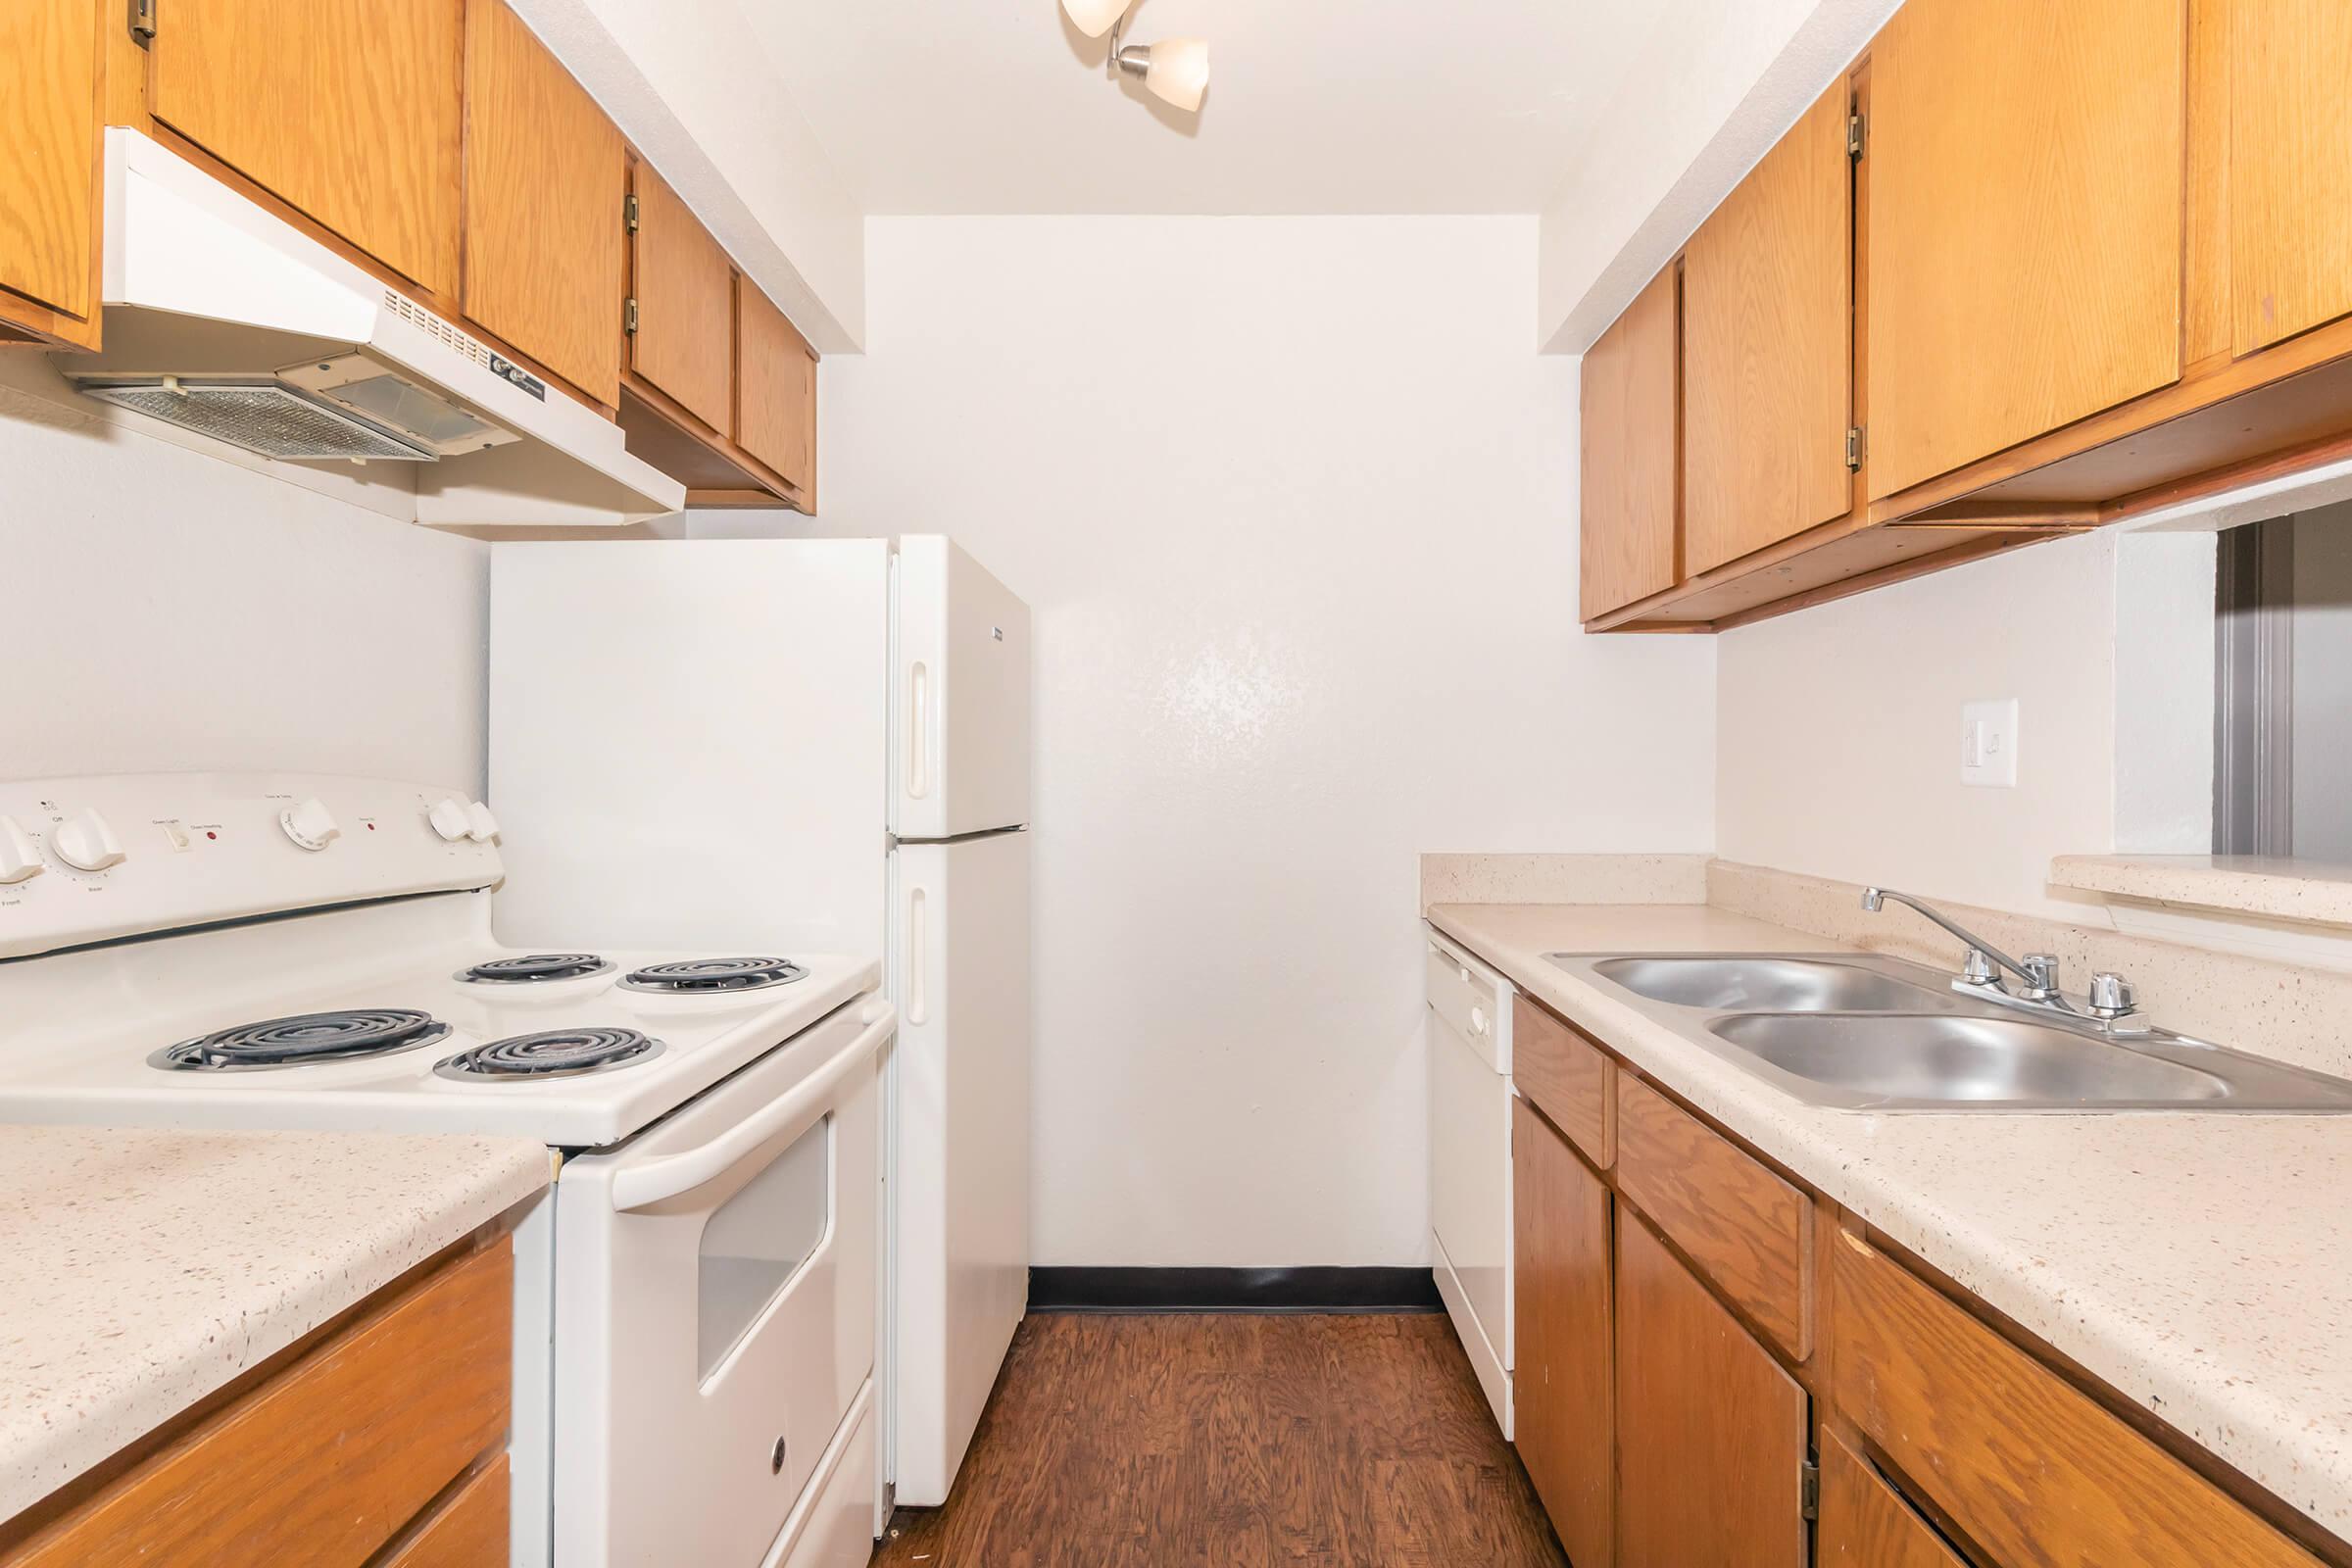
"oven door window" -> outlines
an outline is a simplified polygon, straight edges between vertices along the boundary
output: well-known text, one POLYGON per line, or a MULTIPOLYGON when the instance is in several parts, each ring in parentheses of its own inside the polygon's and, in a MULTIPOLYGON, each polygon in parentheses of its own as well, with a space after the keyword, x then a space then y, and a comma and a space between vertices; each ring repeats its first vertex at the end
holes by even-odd
POLYGON ((831 1141, 832 1118, 829 1114, 801 1137, 710 1216, 702 1235, 698 1267, 698 1352, 701 1379, 707 1380, 825 1240, 833 1210, 831 1141))

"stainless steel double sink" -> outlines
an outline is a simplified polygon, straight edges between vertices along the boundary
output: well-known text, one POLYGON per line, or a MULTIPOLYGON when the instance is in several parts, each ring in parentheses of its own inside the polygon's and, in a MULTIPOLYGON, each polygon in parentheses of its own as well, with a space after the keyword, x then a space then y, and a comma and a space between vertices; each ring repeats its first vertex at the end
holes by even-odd
POLYGON ((1710 1053, 1741 1066, 1808 1103, 1832 1108, 1913 1111, 2098 1111, 2131 1110, 2317 1113, 2352 1113, 2352 1084, 2133 1022, 2115 1025, 2039 1008, 2029 1012, 1960 995, 1935 970, 1878 955, 1586 955, 1546 954, 1555 967, 1633 997, 1641 1010, 1710 1053))

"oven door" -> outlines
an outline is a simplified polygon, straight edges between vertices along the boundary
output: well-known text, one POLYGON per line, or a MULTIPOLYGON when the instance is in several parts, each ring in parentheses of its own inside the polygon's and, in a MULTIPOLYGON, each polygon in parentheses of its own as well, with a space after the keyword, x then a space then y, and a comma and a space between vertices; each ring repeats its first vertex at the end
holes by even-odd
POLYGON ((554 1338, 553 1534, 556 1562, 566 1568, 683 1564, 756 1568, 870 1376, 875 1356, 879 1241, 878 1072, 896 1018, 888 1004, 871 999, 849 1004, 617 1149, 568 1160, 557 1187, 554 1338))

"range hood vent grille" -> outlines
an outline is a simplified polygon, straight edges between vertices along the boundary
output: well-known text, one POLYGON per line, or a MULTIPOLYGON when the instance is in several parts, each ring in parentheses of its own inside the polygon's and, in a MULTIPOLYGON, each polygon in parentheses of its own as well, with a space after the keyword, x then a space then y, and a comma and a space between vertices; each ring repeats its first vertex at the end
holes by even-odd
POLYGON ((439 454, 408 443, 281 382, 209 381, 156 377, 128 381, 83 382, 79 388, 87 395, 276 460, 377 459, 417 462, 434 462, 439 454))

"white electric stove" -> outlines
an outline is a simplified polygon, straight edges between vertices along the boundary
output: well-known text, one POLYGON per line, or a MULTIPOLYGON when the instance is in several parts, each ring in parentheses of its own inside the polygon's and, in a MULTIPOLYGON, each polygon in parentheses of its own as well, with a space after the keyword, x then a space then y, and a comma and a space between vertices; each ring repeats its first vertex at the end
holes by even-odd
MULTIPOLYGON (((523 950, 500 945, 490 924, 499 826, 484 806, 443 789, 318 776, 151 775, 0 785, 0 1120, 120 1125, 475 1133, 536 1139, 554 1152, 557 1185, 517 1229, 513 1559, 517 1564, 713 1563, 819 1568, 866 1561, 876 1490, 871 1412, 879 1251, 879 1073, 896 1025, 874 957, 777 951, 749 931, 734 951, 687 953, 598 948, 596 907, 580 909, 581 943, 523 950)), ((612 856, 614 906, 629 898, 626 846, 582 846, 612 856)))

